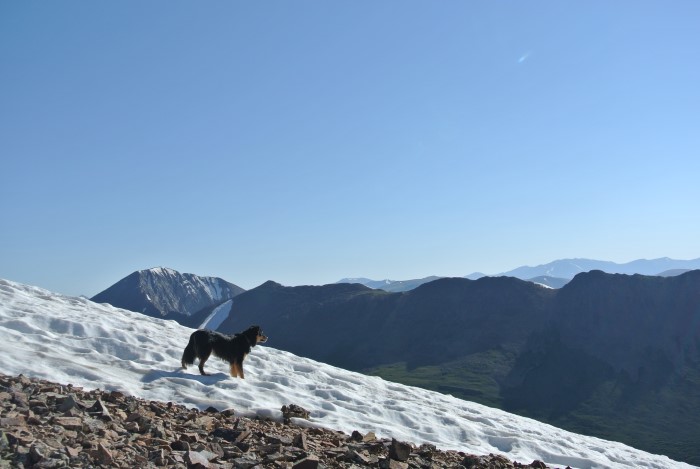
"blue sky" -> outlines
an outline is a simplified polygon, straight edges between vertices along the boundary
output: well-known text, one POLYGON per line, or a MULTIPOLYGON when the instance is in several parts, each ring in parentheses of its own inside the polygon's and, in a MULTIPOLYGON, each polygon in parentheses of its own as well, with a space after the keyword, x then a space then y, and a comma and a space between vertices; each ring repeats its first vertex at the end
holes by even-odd
POLYGON ((347 276, 405 279, 434 275, 461 276, 478 270, 490 274, 573 256, 624 262, 666 256, 679 259, 700 258, 700 85, 700 1, 533 2, 471 1, 398 1, 114 2, 1 2, 0 12, 0 277, 41 286, 61 293, 94 295, 133 271, 156 266, 220 277, 249 289, 269 279, 288 285, 330 283, 347 276))

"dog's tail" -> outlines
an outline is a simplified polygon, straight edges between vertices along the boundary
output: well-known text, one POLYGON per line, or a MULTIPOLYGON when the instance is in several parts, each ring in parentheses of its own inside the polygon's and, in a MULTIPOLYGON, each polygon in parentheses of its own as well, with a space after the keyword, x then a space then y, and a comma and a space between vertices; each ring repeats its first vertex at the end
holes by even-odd
POLYGON ((195 359, 196 354, 195 345, 194 332, 190 337, 188 344, 185 349, 183 353, 181 362, 182 364, 182 368, 187 368, 187 366, 193 364, 195 359))

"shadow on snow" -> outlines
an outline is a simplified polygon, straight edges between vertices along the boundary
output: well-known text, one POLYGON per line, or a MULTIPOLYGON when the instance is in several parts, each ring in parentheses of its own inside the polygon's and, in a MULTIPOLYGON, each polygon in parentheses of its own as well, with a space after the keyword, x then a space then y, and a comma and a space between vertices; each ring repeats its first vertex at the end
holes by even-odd
POLYGON ((199 382, 208 385, 214 384, 230 378, 230 375, 223 373, 217 373, 205 375, 187 373, 184 369, 176 369, 175 371, 159 370, 154 370, 147 373, 140 380, 145 383, 150 383, 163 378, 171 378, 186 379, 199 382))

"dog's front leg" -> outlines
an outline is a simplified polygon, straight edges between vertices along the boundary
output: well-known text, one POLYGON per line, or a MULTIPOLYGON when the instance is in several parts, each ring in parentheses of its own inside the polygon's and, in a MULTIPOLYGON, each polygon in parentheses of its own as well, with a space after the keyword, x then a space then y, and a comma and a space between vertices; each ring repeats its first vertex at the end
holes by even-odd
POLYGON ((242 364, 242 362, 235 361, 230 364, 230 373, 232 377, 239 377, 242 379, 244 379, 243 369, 242 364))

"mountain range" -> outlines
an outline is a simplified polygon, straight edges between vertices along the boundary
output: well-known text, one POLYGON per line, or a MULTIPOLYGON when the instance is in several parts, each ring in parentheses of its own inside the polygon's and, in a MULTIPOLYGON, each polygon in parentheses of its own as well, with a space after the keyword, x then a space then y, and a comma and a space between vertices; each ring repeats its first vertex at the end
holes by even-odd
MULTIPOLYGON (((643 449, 700 465, 700 424, 694 416, 700 412, 700 271, 667 270, 681 267, 663 260, 632 262, 637 268, 658 268, 667 276, 612 274, 596 270, 579 274, 566 284, 546 289, 541 281, 526 281, 513 277, 439 278, 400 293, 371 288, 356 282, 316 286, 286 287, 271 281, 187 315, 164 314, 192 327, 206 326, 231 334, 254 324, 263 325, 272 346, 325 363, 448 394, 547 422, 580 433, 623 442, 643 449)), ((178 277, 172 273, 152 272, 177 285, 178 277)), ((151 301, 158 291, 150 290, 151 301)), ((178 288, 170 287, 167 297, 178 288)))
MULTIPOLYGON (((524 266, 505 272, 500 273, 492 276, 507 276, 529 281, 553 288, 560 288, 571 280, 577 274, 594 270, 598 270, 610 273, 670 276, 677 275, 695 269, 700 269, 700 258, 691 260, 676 260, 665 257, 651 260, 642 259, 620 264, 614 262, 579 258, 555 260, 549 263, 536 266, 524 266)), ((432 276, 419 279, 405 280, 374 280, 366 278, 344 278, 336 283, 359 283, 374 289, 380 289, 391 292, 407 291, 442 277, 432 276)), ((464 277, 471 280, 476 280, 487 275, 480 272, 475 272, 464 277)))
POLYGON ((233 334, 254 323, 264 325, 273 346, 332 365, 438 391, 560 426, 572 431, 618 441, 700 465, 700 422, 696 417, 700 412, 700 270, 673 277, 612 274, 596 271, 579 274, 561 289, 551 289, 512 277, 485 277, 475 281, 462 278, 443 278, 403 293, 391 293, 357 284, 287 287, 271 281, 236 297, 231 313, 218 330, 233 334))
POLYGON ((641 259, 621 264, 613 262, 580 258, 558 260, 545 264, 533 267, 527 266, 520 267, 497 275, 500 276, 510 276, 523 279, 529 279, 540 276, 546 276, 570 279, 580 273, 598 270, 609 273, 615 273, 632 275, 637 274, 654 276, 666 271, 674 269, 691 270, 700 269, 700 258, 689 260, 678 260, 666 257, 649 260, 641 259))
POLYGON ((391 280, 373 280, 365 278, 344 278, 335 283, 361 284, 373 289, 379 289, 390 292, 399 292, 411 290, 423 284, 442 278, 437 276, 424 277, 426 278, 399 281, 391 280))

